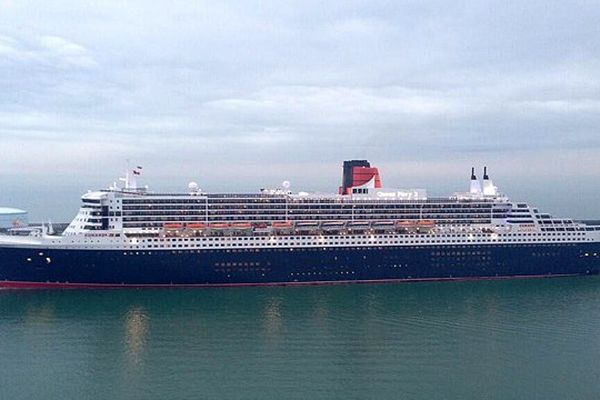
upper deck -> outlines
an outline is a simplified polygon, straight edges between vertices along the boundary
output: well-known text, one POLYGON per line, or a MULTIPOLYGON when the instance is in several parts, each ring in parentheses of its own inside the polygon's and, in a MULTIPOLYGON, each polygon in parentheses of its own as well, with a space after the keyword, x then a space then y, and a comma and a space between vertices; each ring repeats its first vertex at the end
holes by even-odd
POLYGON ((260 232, 266 229, 277 232, 298 233, 302 231, 313 232, 352 232, 368 230, 408 230, 468 228, 483 230, 511 230, 549 232, 569 231, 582 228, 570 219, 559 219, 540 212, 526 203, 514 203, 498 192, 485 170, 483 182, 479 182, 472 171, 469 192, 458 192, 448 197, 429 198, 423 189, 391 189, 383 187, 377 169, 362 161, 356 166, 356 160, 344 165, 343 183, 337 194, 326 194, 299 192, 293 194, 285 184, 276 189, 262 189, 256 193, 208 193, 201 191, 195 183, 190 183, 187 192, 173 193, 152 192, 131 182, 131 177, 125 179, 125 186, 121 188, 114 186, 108 189, 84 194, 80 212, 65 231, 66 235, 92 231, 156 231, 168 229, 199 230, 205 233, 225 233, 233 231, 260 232))

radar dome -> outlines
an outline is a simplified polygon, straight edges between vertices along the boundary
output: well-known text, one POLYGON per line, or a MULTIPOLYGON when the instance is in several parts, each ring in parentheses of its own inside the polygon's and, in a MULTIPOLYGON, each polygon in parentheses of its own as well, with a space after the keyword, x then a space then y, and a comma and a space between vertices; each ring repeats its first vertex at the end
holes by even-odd
POLYGON ((190 182, 188 185, 188 190, 192 192, 197 192, 199 191, 199 187, 197 183, 195 182, 190 182))
POLYGON ((291 185, 290 181, 286 180, 282 182, 282 187, 286 189, 289 189, 291 185))

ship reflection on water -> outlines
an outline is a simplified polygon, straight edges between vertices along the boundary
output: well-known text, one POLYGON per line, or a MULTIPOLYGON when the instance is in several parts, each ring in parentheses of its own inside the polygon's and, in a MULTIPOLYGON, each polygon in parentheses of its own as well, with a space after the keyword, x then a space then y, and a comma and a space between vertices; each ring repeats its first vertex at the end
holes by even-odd
POLYGON ((147 339, 148 329, 148 317, 140 307, 134 307, 128 311, 125 317, 125 336, 126 352, 128 359, 132 364, 137 365, 141 363, 147 339))
POLYGON ((281 303, 282 299, 278 296, 274 296, 265 304, 263 313, 262 318, 264 322, 265 332, 270 335, 274 336, 280 334, 283 324, 282 317, 281 303))

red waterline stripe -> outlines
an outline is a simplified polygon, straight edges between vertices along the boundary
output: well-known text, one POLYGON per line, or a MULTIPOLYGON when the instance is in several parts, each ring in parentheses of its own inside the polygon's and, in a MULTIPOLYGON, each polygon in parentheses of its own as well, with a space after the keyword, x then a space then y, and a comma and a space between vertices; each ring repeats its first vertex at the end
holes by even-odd
POLYGON ((298 286, 321 285, 358 284, 389 283, 416 282, 457 281, 496 280, 565 277, 581 276, 586 274, 555 274, 551 275, 543 274, 538 275, 519 275, 484 277, 430 278, 405 278, 373 280, 353 280, 331 281, 289 282, 249 283, 227 283, 205 284, 114 284, 92 283, 71 283, 49 282, 7 281, 0 281, 0 289, 115 289, 120 288, 124 289, 161 288, 199 288, 222 287, 244 287, 267 286, 298 286))

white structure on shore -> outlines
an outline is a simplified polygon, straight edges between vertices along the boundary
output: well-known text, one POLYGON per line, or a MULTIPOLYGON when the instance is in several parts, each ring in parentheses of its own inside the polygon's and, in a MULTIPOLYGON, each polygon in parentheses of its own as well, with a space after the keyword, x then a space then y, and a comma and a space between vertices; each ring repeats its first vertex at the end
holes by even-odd
POLYGON ((0 207, 0 229, 8 229, 13 228, 24 227, 28 225, 28 212, 20 209, 4 207, 0 207))

